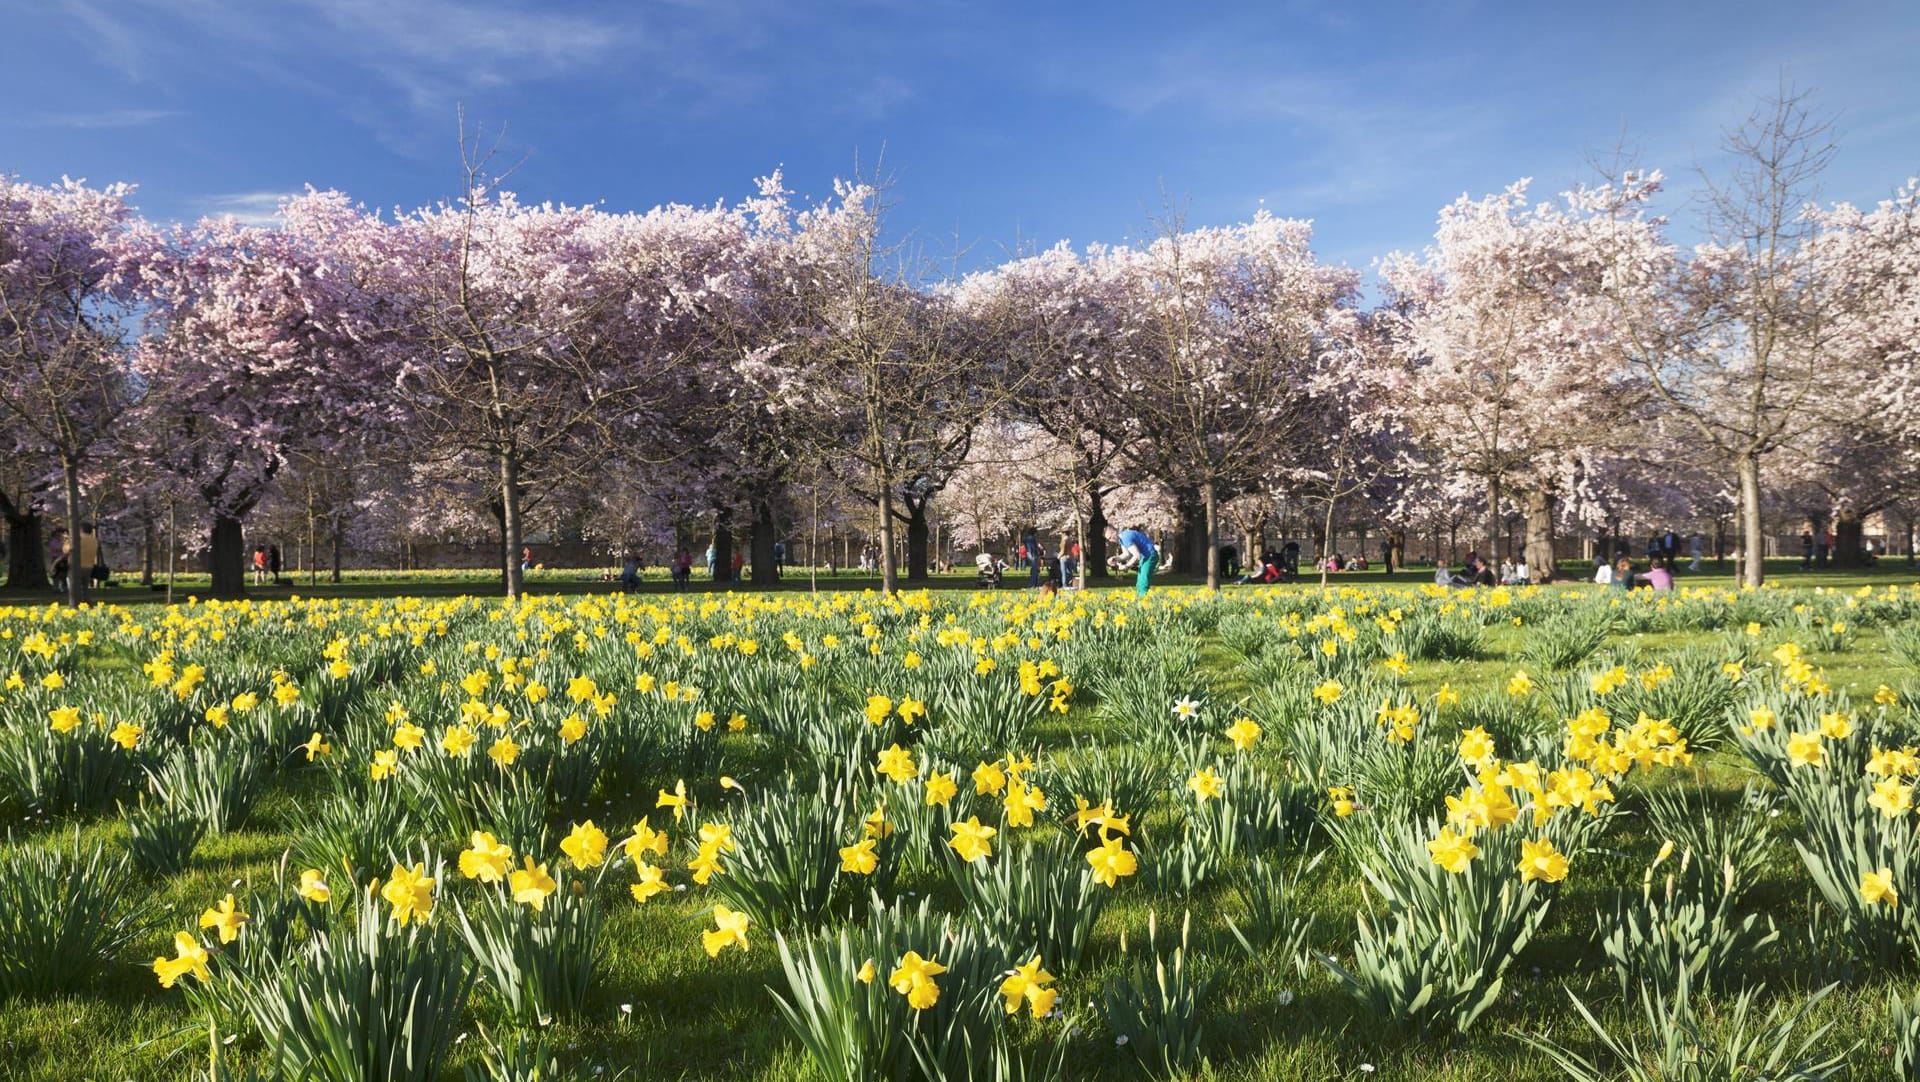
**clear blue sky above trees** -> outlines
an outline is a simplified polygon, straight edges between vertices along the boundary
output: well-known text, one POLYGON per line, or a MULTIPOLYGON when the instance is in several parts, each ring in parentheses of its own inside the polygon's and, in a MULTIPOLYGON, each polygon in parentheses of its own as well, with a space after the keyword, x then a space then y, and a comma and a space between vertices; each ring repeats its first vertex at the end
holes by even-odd
POLYGON ((1476 3, 1178 5, 890 2, 810 4, 774 0, 562 3, 448 0, 0 0, 6 59, 0 66, 0 170, 44 182, 63 174, 140 183, 139 205, 152 218, 269 214, 277 196, 307 184, 340 188, 373 205, 420 205, 456 191, 455 110, 505 136, 505 160, 523 161, 511 183, 526 197, 632 208, 746 196, 754 176, 784 165, 793 190, 824 195, 833 177, 880 158, 895 181, 896 225, 939 253, 960 242, 971 264, 996 261, 1017 247, 1138 237, 1170 191, 1196 225, 1245 218, 1259 206, 1316 220, 1322 254, 1363 267, 1381 252, 1423 244, 1442 203, 1532 174, 1540 196, 1587 175, 1587 159, 1624 139, 1685 190, 1719 134, 1785 74, 1837 115, 1844 150, 1828 178, 1827 197, 1872 203, 1920 167, 1920 6, 1911 3, 1528 5, 1476 3))

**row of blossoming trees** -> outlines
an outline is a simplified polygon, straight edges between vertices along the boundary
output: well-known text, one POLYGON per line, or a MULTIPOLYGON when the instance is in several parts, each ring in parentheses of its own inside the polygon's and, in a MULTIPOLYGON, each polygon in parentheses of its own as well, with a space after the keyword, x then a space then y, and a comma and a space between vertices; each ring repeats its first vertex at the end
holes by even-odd
POLYGON ((775 174, 746 201, 616 214, 594 206, 523 205, 472 166, 459 199, 407 213, 376 213, 331 190, 290 198, 266 229, 220 219, 167 227, 138 217, 128 188, 0 180, 0 482, 12 586, 44 586, 48 523, 103 518, 128 535, 183 521, 202 537, 216 595, 242 592, 248 517, 264 505, 292 508, 335 540, 351 532, 492 537, 511 595, 529 522, 567 523, 617 550, 689 521, 710 524, 723 574, 736 528, 751 540, 755 576, 773 574, 772 547, 801 502, 869 524, 887 585, 927 574, 932 529, 979 544, 1021 527, 1078 528, 1098 569, 1103 522, 1151 523, 1167 533, 1180 567, 1218 579, 1218 544, 1290 507, 1325 526, 1356 512, 1394 538, 1481 515, 1497 547, 1509 515, 1524 514, 1527 562, 1550 574, 1555 530, 1734 518, 1749 581, 1758 582, 1768 516, 1787 506, 1835 516, 1843 551, 1856 550, 1863 516, 1914 507, 1919 460, 1920 190, 1911 182, 1871 210, 1804 200, 1831 150, 1799 99, 1784 97, 1732 135, 1733 167, 1713 189, 1701 243, 1682 248, 1656 210, 1661 174, 1636 171, 1535 204, 1525 184, 1444 208, 1431 247, 1382 260, 1376 301, 1364 299, 1360 273, 1317 260, 1308 223, 1261 213, 1241 224, 1197 229, 1169 219, 1142 245, 1056 247, 965 276, 939 276, 885 236, 881 189, 840 183, 827 201, 796 201, 775 174))

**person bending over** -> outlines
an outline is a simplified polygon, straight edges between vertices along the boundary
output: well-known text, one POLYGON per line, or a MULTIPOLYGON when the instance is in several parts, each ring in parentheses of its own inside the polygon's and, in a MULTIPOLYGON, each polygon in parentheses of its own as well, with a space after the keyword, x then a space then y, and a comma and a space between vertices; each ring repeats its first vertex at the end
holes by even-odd
POLYGON ((1142 531, 1135 529, 1118 530, 1110 525, 1106 531, 1110 540, 1116 541, 1122 551, 1114 563, 1115 570, 1123 571, 1137 568, 1136 583, 1136 596, 1144 596, 1149 588, 1151 575, 1157 564, 1158 553, 1151 539, 1142 531))

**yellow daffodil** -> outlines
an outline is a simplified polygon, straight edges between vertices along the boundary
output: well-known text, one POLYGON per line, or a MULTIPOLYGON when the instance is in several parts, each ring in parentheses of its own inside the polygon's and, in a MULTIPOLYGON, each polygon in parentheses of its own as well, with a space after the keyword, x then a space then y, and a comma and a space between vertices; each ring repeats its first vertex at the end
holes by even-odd
POLYGON ((1432 861, 1450 873, 1457 874, 1463 873, 1480 851, 1471 839, 1471 834, 1457 834, 1452 827, 1442 827, 1438 836, 1427 843, 1432 861))
POLYGON ((1561 882, 1568 873, 1568 859, 1558 851, 1550 840, 1544 838, 1522 841, 1522 853, 1518 868, 1523 882, 1538 880, 1553 883, 1561 882))
POLYGON ((1224 793, 1224 783, 1209 765, 1200 769, 1190 776, 1186 783, 1187 787, 1193 792, 1198 800, 1202 803, 1209 799, 1222 797, 1224 793))
POLYGON ((1237 751, 1245 752, 1252 749, 1262 735, 1262 728, 1250 718, 1241 717, 1228 727, 1225 734, 1237 751))
POLYGON ((199 927, 216 929, 219 941, 223 944, 232 943, 237 937, 239 929, 251 920, 249 915, 238 909, 234 895, 230 892, 215 906, 204 910, 199 919, 199 927))
POLYGON ((643 861, 636 861, 637 881, 630 885, 630 892, 637 903, 644 903, 654 896, 670 889, 664 880, 664 874, 661 868, 643 861))
POLYGON ((403 927, 411 921, 426 924, 434 907, 434 879, 425 875, 424 864, 416 863, 411 869, 399 864, 394 865, 388 881, 382 888, 381 895, 391 905, 393 919, 403 927))
POLYGON ((1015 968, 1000 984, 999 993, 1004 999, 1005 1012, 1009 1015, 1017 1014, 1024 1003, 1028 1005, 1033 1017, 1040 1018, 1049 1013, 1057 1000, 1057 992, 1050 987, 1056 978, 1042 968, 1042 958, 1036 955, 1026 964, 1015 968))
POLYGON ((324 904, 331 899, 331 889, 320 869, 310 867, 302 872, 296 892, 299 896, 307 901, 324 904))
POLYGON ((840 862, 839 871, 859 875, 872 875, 877 868, 878 860, 875 850, 876 842, 871 838, 866 838, 852 845, 839 849, 840 862))
POLYGON ((1891 907, 1897 907, 1899 899, 1898 894, 1892 880, 1892 873, 1889 868, 1883 867, 1875 871, 1864 872, 1861 877, 1859 891, 1861 898, 1869 904, 1885 904, 1891 907))
POLYGON ((576 868, 585 869, 595 867, 604 861, 609 837, 590 819, 575 826, 561 842, 559 846, 576 868))
POLYGON ((163 988, 172 988, 180 977, 191 973, 201 983, 210 982, 211 976, 207 964, 209 955, 190 932, 182 931, 175 934, 173 942, 175 953, 175 958, 157 957, 152 966, 163 988))
POLYGON ((917 1010, 929 1009, 937 1003, 940 991, 934 978, 946 971, 946 967, 929 958, 922 958, 916 951, 907 951, 889 978, 889 984, 896 991, 906 996, 910 1006, 917 1010))
POLYGON ((1109 835, 1103 829, 1101 846, 1086 853, 1086 858, 1092 869, 1092 876, 1094 880, 1108 887, 1116 887, 1118 878, 1133 876, 1139 868, 1136 855, 1124 848, 1123 839, 1117 835, 1109 835))
POLYGON ((546 864, 536 864, 531 855, 526 855, 522 869, 514 870, 509 877, 509 890, 514 901, 529 906, 536 911, 543 911, 546 899, 556 891, 558 885, 548 873, 546 864))
POLYGON ((965 862, 974 862, 991 856, 991 840, 998 833, 995 828, 981 824, 975 815, 963 823, 957 822, 950 825, 950 831, 954 835, 948 844, 965 862))
POLYGON ((730 946, 738 946, 743 952, 750 949, 746 934, 749 923, 748 915, 730 909, 721 903, 714 907, 714 918, 716 929, 702 932, 702 943, 709 957, 716 957, 720 951, 730 946))

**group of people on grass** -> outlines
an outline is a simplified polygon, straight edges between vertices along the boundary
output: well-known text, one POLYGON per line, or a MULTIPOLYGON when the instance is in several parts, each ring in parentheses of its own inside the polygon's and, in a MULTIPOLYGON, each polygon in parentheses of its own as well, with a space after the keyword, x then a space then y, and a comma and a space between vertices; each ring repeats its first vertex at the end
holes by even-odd
POLYGON ((1029 530, 1014 553, 1016 565, 984 550, 974 558, 980 585, 997 588, 1004 583, 1007 573, 1017 568, 1027 571, 1027 586, 1048 593, 1075 586, 1081 569, 1081 547, 1064 535, 1050 552, 1034 531, 1029 530))

